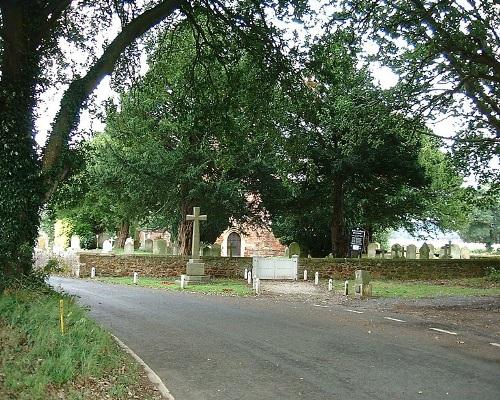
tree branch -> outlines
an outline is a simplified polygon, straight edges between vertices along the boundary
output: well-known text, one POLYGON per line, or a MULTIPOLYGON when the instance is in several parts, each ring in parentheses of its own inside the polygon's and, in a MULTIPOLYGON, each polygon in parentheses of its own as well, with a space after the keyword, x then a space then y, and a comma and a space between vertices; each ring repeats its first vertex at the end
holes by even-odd
MULTIPOLYGON (((129 23, 123 29, 109 45, 101 56, 83 78, 73 81, 65 93, 61 101, 61 106, 56 118, 42 158, 42 172, 46 180, 47 188, 54 188, 61 179, 61 173, 63 162, 63 151, 67 145, 71 133, 76 127, 79 121, 79 112, 84 102, 105 76, 109 75, 113 70, 122 52, 135 40, 151 28, 179 9, 184 0, 165 0, 154 7, 144 12, 129 23)), ((45 196, 47 200, 53 193, 54 189, 47 189, 45 196)))

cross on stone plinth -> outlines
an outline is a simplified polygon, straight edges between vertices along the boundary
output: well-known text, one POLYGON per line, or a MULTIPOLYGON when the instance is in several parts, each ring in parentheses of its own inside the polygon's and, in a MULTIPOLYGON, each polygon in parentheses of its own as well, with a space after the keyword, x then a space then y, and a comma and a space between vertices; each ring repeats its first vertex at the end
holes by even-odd
POLYGON ((207 221, 207 215, 200 215, 200 207, 193 207, 193 215, 187 215, 186 218, 189 221, 193 221, 192 249, 192 259, 199 259, 200 243, 200 221, 207 221))

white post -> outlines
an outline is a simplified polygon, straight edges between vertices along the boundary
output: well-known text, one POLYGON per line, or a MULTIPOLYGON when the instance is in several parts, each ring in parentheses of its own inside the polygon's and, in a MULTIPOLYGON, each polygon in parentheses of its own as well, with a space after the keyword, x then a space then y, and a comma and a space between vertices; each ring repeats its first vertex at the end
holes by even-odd
POLYGON ((319 272, 315 272, 315 285, 318 285, 319 283, 319 272))
POLYGON ((186 285, 186 280, 185 282, 186 275, 181 275, 180 283, 181 285, 181 289, 184 289, 186 285))
POLYGON ((75 274, 76 278, 79 278, 80 276, 80 266, 78 265, 75 270, 75 274))
POLYGON ((250 271, 248 271, 247 279, 247 283, 249 286, 252 282, 252 272, 250 271))
POLYGON ((244 270, 244 278, 247 279, 248 275, 248 270, 246 267, 244 270))
POLYGON ((347 296, 348 294, 348 281, 346 280, 344 284, 344 295, 347 296))
POLYGON ((304 275, 303 280, 306 281, 307 281, 307 270, 304 270, 304 275))
POLYGON ((328 291, 332 291, 333 289, 333 280, 331 279, 329 279, 328 284, 328 291))
POLYGON ((252 284, 252 289, 256 290, 254 289, 256 289, 256 284, 257 278, 254 277, 252 280, 253 281, 252 284))
POLYGON ((95 278, 95 274, 96 272, 95 267, 92 267, 91 270, 91 278, 95 278))
POLYGON ((257 278, 254 280, 256 281, 255 284, 255 290, 257 295, 261 294, 260 293, 260 280, 261 279, 257 278))
POLYGON ((133 277, 133 283, 136 284, 138 283, 138 273, 136 272, 134 272, 133 277))

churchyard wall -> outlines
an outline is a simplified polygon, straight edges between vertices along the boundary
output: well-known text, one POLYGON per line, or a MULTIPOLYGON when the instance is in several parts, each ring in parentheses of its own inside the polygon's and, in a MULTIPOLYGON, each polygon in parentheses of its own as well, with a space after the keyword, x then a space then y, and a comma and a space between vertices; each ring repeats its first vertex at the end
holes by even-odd
MULTIPOLYGON (((98 276, 132 276, 135 271, 141 276, 158 277, 175 277, 186 273, 186 267, 189 257, 185 256, 145 255, 123 255, 88 253, 80 253, 79 257, 80 265, 80 277, 86 277, 90 276, 91 267, 95 267, 98 276)), ((251 269, 252 262, 252 258, 246 257, 239 258, 219 257, 210 257, 204 256, 203 260, 205 264, 205 273, 212 276, 233 278, 242 277, 245 268, 251 269)))
MULTIPOLYGON (((299 258, 299 277, 303 276, 303 270, 307 268, 309 276, 313 276, 317 270, 322 278, 344 279, 353 278, 355 269, 364 269, 369 271, 374 279, 441 279, 479 277, 487 275, 492 267, 500 270, 500 259, 473 259, 469 260, 453 259, 417 260, 395 259, 357 259, 299 258)), ((121 255, 90 253, 79 253, 80 271, 80 277, 90 276, 90 269, 95 266, 98 276, 132 276, 135 271, 143 276, 160 277, 173 277, 185 274, 188 257, 180 256, 148 255, 121 255)), ((212 276, 233 278, 242 277, 245 268, 251 269, 252 258, 248 257, 231 258, 227 257, 203 257, 205 264, 205 273, 212 276)))
POLYGON ((305 268, 311 277, 317 270, 322 277, 330 277, 334 279, 342 279, 353 278, 355 270, 360 269, 368 270, 373 279, 394 279, 409 280, 420 279, 424 280, 431 279, 441 279, 481 277, 489 274, 491 268, 500 269, 500 259, 492 260, 494 259, 445 259, 423 260, 413 259, 409 260, 405 259, 327 259, 301 258, 299 261, 299 274, 301 277, 305 268))

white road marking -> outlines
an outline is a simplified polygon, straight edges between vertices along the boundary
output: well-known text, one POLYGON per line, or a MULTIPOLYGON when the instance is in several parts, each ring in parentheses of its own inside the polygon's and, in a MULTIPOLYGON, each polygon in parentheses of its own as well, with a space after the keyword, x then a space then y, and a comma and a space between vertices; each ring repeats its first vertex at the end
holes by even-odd
POLYGON ((320 307, 327 308, 330 306, 324 305, 315 304, 312 306, 316 307, 320 307))
POLYGON ((363 312, 361 311, 359 311, 348 309, 346 311, 354 313, 363 314, 363 312))
POLYGON ((404 322, 406 321, 402 320, 394 318, 388 317, 384 317, 385 319, 398 322, 404 322))
POLYGON ((428 329, 432 330, 448 334, 453 335, 457 335, 457 333, 455 332, 453 332, 441 329, 435 328, 430 328, 428 329))
POLYGON ((493 343, 495 342, 491 343, 490 344, 490 345, 498 347, 500 347, 500 344, 498 343, 493 343))

